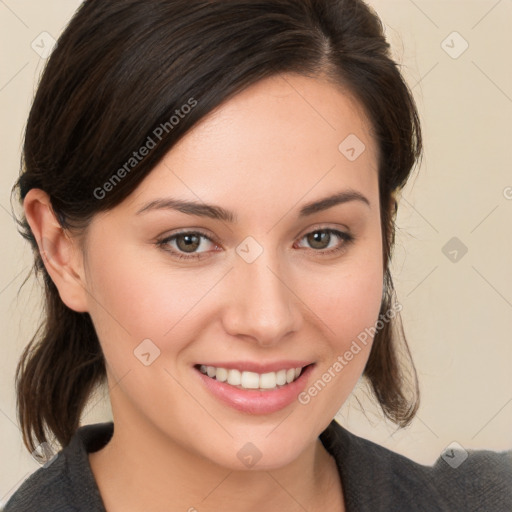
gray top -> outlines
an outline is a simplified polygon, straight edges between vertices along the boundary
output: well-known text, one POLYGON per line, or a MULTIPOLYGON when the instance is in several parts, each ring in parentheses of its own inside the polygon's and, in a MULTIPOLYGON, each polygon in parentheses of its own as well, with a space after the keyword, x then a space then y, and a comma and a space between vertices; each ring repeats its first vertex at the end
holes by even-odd
MULTIPOLYGON (((340 474, 348 512, 401 512, 405 511, 448 512, 512 512, 512 452, 472 451, 464 452, 449 450, 431 466, 424 466, 372 442, 354 435, 333 420, 324 432, 320 435, 320 439, 327 450, 335 459, 340 474)), ((87 454, 98 450, 108 443, 113 433, 113 422, 81 426, 70 442, 47 467, 40 468, 25 481, 10 499, 5 508, 4 512, 106 512, 89 463, 87 454)))

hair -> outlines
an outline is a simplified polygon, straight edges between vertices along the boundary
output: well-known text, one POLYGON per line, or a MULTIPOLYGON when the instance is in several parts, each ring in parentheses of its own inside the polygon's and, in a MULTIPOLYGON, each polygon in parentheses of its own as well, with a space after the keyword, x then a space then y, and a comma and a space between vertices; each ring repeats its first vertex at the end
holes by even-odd
MULTIPOLYGON (((83 232, 95 214, 114 208, 130 195, 171 148, 208 113, 253 83, 280 73, 294 73, 315 78, 325 77, 353 95, 368 115, 379 150, 378 175, 383 245, 384 290, 380 315, 391 310, 394 290, 389 268, 395 233, 396 192, 403 188, 423 151, 419 118, 412 95, 391 55, 380 18, 361 0, 86 0, 79 8, 58 41, 42 75, 26 125, 20 175, 13 189, 21 203, 30 189, 39 188, 48 194, 53 212, 64 230, 83 232), (149 153, 128 169, 134 151, 148 144, 150 138, 153 146, 149 153), (179 123, 168 122, 179 114, 179 123)), ((25 446, 31 451, 51 435, 65 447, 79 426, 81 416, 94 388, 105 383, 106 369, 101 347, 89 314, 73 311, 64 304, 45 267, 35 239, 24 214, 18 220, 20 233, 31 243, 35 259, 33 271, 42 275, 45 293, 43 322, 22 354, 16 370, 17 408, 25 446)), ((385 416, 402 427, 410 423, 420 403, 417 376, 398 315, 375 334, 369 358, 363 373, 385 416)))

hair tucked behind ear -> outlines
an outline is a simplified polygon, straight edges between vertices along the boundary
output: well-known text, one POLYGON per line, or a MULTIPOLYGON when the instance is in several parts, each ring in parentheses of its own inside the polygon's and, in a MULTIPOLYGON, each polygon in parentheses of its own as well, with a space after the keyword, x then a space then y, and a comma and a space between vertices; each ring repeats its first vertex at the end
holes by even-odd
POLYGON ((25 444, 30 451, 34 451, 38 444, 49 440, 48 430, 62 443, 68 441, 78 427, 81 414, 93 389, 105 379, 105 365, 97 336, 90 317, 87 313, 78 313, 69 309, 61 300, 58 291, 43 265, 39 256, 35 266, 43 273, 45 288, 45 320, 23 352, 17 367, 16 376, 18 399, 18 414, 25 444))
MULTIPOLYGON (((393 286, 388 270, 394 233, 394 221, 389 204, 394 192, 404 186, 421 151, 421 130, 414 100, 390 54, 379 18, 362 0, 85 0, 59 39, 43 73, 26 126, 21 175, 14 188, 22 202, 31 187, 46 191, 63 229, 86 230, 88 222, 97 214, 115 207, 128 197, 166 154, 192 128, 217 107, 259 80, 281 73, 295 73, 311 77, 327 77, 358 101, 370 119, 379 152, 379 189, 383 241, 383 263, 389 295, 393 286), (152 138, 150 152, 131 167, 134 153, 152 138)), ((73 311, 64 305, 43 264, 31 230, 23 216, 19 230, 31 243, 36 258, 35 271, 42 273, 45 290, 45 320, 21 358, 17 371, 18 412, 25 444, 31 450, 52 432, 60 444, 66 445, 79 424, 80 417, 92 389, 105 379, 105 366, 99 342, 89 315, 73 311)), ((392 332, 391 322, 376 334, 365 373, 386 415, 402 426, 411 420, 418 406, 417 384, 411 359, 406 360, 414 379, 407 380, 398 351, 409 354, 403 333, 392 332)), ((390 302, 383 302, 383 314, 390 302)))

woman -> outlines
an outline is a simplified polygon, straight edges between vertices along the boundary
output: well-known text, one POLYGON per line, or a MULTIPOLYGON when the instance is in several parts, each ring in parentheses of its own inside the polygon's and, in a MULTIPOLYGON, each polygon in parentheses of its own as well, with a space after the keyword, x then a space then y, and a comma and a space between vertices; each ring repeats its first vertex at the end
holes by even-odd
POLYGON ((424 467, 348 432, 332 420, 362 375, 368 381, 386 416, 402 427, 412 420, 419 404, 414 367, 401 368, 408 348, 395 325, 400 306, 395 300, 389 268, 397 206, 396 197, 421 154, 421 131, 414 100, 389 54, 379 18, 362 1, 275 1, 86 0, 60 39, 47 65, 28 120, 24 150, 24 168, 16 187, 24 206, 21 230, 35 250, 35 267, 43 275, 46 294, 45 322, 17 366, 18 412, 28 450, 47 450, 53 436, 64 448, 21 486, 5 510, 169 511, 324 510, 511 510, 511 454, 475 452, 456 471, 441 458, 433 467, 424 467), (105 381, 109 387, 114 422, 79 427, 81 414, 90 394, 105 381))

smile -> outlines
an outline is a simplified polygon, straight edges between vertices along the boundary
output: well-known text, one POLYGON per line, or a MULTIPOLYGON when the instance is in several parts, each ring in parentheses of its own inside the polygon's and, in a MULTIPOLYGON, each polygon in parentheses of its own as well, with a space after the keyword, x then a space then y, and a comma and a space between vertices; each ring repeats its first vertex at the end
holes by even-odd
POLYGON ((242 362, 217 362, 218 366, 211 364, 194 364, 194 370, 203 386, 210 395, 224 404, 241 412, 252 414, 271 414, 294 404, 298 404, 297 397, 305 388, 317 363, 295 360, 293 361, 277 361, 265 364, 246 361, 242 362))
POLYGON ((248 371, 242 371, 238 369, 228 369, 219 367, 200 365, 199 370, 210 378, 230 385, 239 389, 272 390, 280 388, 295 381, 300 376, 303 369, 302 367, 283 369, 276 371, 263 373, 259 373, 248 371))

